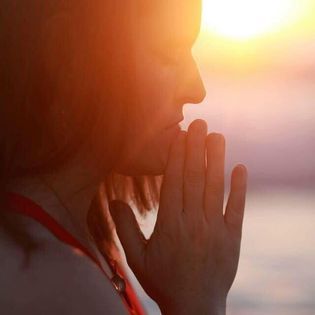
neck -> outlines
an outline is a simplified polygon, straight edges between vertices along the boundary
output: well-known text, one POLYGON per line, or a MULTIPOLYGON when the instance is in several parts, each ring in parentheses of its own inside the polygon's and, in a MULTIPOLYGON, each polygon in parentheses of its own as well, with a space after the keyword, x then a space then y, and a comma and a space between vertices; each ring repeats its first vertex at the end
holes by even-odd
POLYGON ((91 241, 89 234, 87 223, 87 216, 91 202, 97 191, 97 187, 90 187, 75 193, 71 191, 60 190, 60 187, 54 182, 48 181, 45 176, 45 179, 37 177, 30 177, 26 178, 20 178, 10 182, 8 186, 8 190, 21 194, 29 198, 39 205, 61 225, 77 238, 86 243, 91 241))
POLYGON ((47 212, 59 223, 91 250, 95 253, 95 245, 91 239, 87 223, 87 218, 91 203, 98 192, 101 183, 95 181, 91 184, 87 184, 92 182, 90 174, 87 167, 70 167, 61 171, 56 172, 39 176, 19 178, 11 181, 8 186, 8 190, 23 194, 31 199, 41 206, 47 212))
MULTIPOLYGON (((82 237, 88 240, 89 238, 89 231, 87 223, 87 219, 89 210, 93 199, 96 195, 98 191, 98 185, 91 185, 84 187, 85 186, 80 187, 76 186, 74 187, 65 181, 56 181, 56 179, 49 176, 41 176, 39 178, 41 182, 50 192, 54 196, 59 209, 57 215, 62 214, 63 217, 65 215, 69 218, 77 232, 82 237)), ((61 217, 61 223, 64 223, 62 219, 61 217)))

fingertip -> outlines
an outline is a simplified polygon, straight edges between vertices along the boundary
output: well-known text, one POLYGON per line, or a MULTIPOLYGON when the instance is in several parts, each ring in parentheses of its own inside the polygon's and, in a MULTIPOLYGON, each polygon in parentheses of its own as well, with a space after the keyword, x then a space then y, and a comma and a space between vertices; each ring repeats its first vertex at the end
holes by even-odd
POLYGON ((207 138, 207 142, 209 145, 214 144, 221 144, 221 142, 224 146, 226 141, 224 135, 219 133, 213 132, 209 134, 208 134, 207 138))
POLYGON ((247 179, 248 175, 248 170, 246 166, 242 164, 237 164, 239 165, 236 165, 233 171, 233 174, 239 177, 241 177, 245 179, 247 179))
POLYGON ((245 193, 247 189, 247 168, 243 165, 237 165, 233 170, 231 178, 231 186, 232 190, 242 191, 245 193))
POLYGON ((193 121, 190 125, 188 129, 190 131, 199 131, 207 133, 208 128, 207 123, 205 120, 199 119, 197 119, 193 121))

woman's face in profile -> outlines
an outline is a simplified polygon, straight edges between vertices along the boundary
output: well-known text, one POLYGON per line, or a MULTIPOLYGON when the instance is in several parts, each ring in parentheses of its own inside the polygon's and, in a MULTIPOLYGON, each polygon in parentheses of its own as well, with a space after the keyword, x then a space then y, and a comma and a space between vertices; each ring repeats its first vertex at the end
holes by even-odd
POLYGON ((199 103, 204 99, 205 93, 198 69, 192 54, 191 50, 199 32, 201 16, 201 1, 191 0, 163 0, 159 1, 149 1, 151 4, 145 4, 146 8, 141 8, 142 14, 136 20, 138 32, 135 41, 135 66, 133 79, 137 94, 137 104, 128 116, 127 124, 121 127, 126 129, 126 140, 123 150, 123 158, 117 166, 117 171, 127 175, 155 175, 162 174, 166 165, 170 145, 179 130, 179 123, 183 118, 183 105, 187 103, 199 103))

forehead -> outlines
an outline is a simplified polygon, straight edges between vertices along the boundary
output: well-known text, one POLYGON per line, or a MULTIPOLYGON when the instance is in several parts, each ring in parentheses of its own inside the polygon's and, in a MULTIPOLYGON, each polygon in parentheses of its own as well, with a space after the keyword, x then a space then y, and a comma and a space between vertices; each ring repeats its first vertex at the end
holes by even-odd
POLYGON ((201 17, 201 0, 140 0, 139 5, 140 19, 142 23, 142 31, 148 34, 148 37, 155 40, 161 40, 173 43, 192 45, 199 33, 201 17))

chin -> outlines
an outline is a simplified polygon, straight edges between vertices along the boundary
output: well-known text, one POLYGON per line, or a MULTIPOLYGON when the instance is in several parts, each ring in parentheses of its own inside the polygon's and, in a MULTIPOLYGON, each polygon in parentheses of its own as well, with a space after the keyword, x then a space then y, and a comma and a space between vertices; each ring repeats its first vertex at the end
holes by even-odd
POLYGON ((117 172, 123 175, 128 176, 159 176, 164 174, 167 164, 170 145, 151 145, 144 150, 143 150, 131 159, 131 158, 128 159, 118 167, 117 172))
POLYGON ((123 175, 128 176, 159 176, 164 174, 167 165, 168 151, 163 154, 160 152, 153 156, 151 151, 149 155, 142 154, 140 158, 133 161, 125 164, 124 166, 119 168, 118 172, 123 175))
POLYGON ((170 131, 163 133, 158 137, 154 138, 151 142, 146 144, 136 155, 134 151, 125 154, 124 157, 129 156, 123 164, 119 169, 119 173, 128 176, 157 176, 164 175, 167 165, 169 153, 171 146, 172 142, 180 129, 178 128, 174 128, 170 131))
POLYGON ((166 169, 167 163, 167 154, 165 158, 166 159, 160 159, 152 160, 151 163, 148 163, 148 162, 141 168, 139 168, 139 173, 141 173, 141 175, 156 176, 164 175, 166 169))

